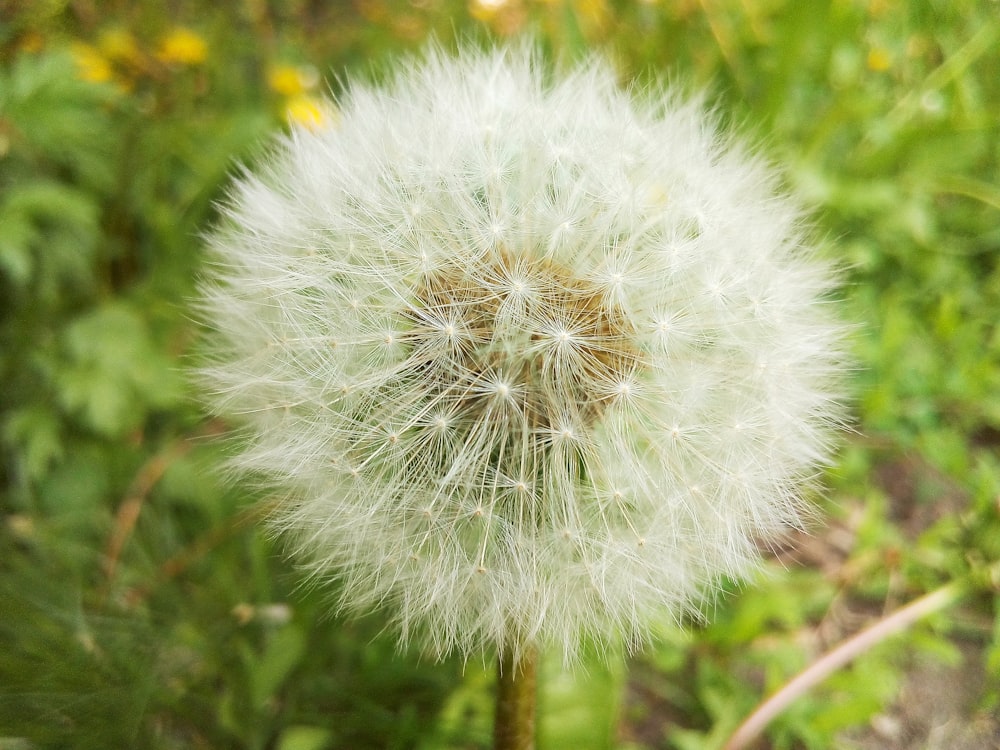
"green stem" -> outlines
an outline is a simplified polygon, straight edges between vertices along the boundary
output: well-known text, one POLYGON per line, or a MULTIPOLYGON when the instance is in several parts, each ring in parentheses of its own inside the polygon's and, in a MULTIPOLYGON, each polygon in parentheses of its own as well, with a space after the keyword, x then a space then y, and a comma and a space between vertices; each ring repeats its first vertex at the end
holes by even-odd
POLYGON ((509 648, 504 650, 498 660, 497 698, 494 729, 494 750, 535 750, 535 722, 537 691, 537 651, 534 647, 526 646, 519 649, 509 648))

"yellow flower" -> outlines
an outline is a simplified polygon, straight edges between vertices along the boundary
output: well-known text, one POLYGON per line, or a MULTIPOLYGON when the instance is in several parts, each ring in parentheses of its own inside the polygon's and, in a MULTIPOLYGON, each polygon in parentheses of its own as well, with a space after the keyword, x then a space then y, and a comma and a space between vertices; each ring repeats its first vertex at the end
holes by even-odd
POLYGON ((302 67, 286 64, 276 64, 269 69, 267 78, 269 89, 285 97, 295 97, 302 96, 306 91, 315 87, 318 82, 318 75, 314 68, 307 66, 302 67))
POLYGON ((337 114, 328 102, 316 97, 307 95, 300 95, 289 98, 286 102, 285 116, 290 124, 303 126, 310 130, 316 131, 336 124, 337 114))
POLYGON ((578 0, 574 4, 574 8, 579 15, 589 21, 598 25, 602 25, 608 20, 609 14, 609 9, 605 0, 578 0))
POLYGON ((87 82, 101 83, 110 81, 113 75, 110 63, 95 47, 83 42, 76 42, 71 45, 71 51, 77 67, 79 78, 87 82))
POLYGON ((101 33, 98 39, 98 49, 110 60, 132 64, 138 63, 142 57, 135 39, 128 30, 121 28, 112 28, 101 33))
POLYGON ((185 28, 176 27, 162 39, 157 55, 158 59, 167 64, 190 65, 196 65, 204 62, 207 56, 207 44, 201 36, 185 28))
POLYGON ((887 51, 881 48, 875 47, 869 50, 867 57, 867 67, 874 72, 882 72, 888 70, 891 65, 891 60, 887 51))

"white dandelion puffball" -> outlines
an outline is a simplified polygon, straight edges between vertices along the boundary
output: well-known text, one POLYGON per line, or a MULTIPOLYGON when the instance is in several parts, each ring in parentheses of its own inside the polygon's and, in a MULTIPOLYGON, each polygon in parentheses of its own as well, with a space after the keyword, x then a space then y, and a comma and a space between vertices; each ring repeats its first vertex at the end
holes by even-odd
POLYGON ((210 244, 214 262, 201 292, 209 359, 199 370, 213 409, 245 429, 233 466, 282 490, 274 521, 316 577, 335 579, 345 610, 387 609, 402 641, 415 640, 435 655, 531 645, 555 648, 571 660, 582 643, 640 645, 658 625, 698 610, 723 578, 744 579, 759 562, 759 543, 799 523, 801 486, 829 456, 831 431, 838 424, 842 327, 830 311, 831 272, 804 240, 798 206, 781 193, 771 168, 719 133, 700 106, 661 89, 638 99, 619 89, 609 66, 593 61, 564 76, 552 75, 528 47, 450 55, 435 50, 408 62, 381 88, 357 83, 338 101, 336 122, 325 128, 293 130, 264 167, 239 177, 210 244))

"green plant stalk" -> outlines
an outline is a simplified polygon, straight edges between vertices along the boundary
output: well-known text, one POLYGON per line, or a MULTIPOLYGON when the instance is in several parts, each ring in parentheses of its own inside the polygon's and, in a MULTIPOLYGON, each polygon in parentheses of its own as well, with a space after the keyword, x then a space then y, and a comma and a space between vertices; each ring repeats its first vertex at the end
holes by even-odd
POLYGON ((946 608, 962 597, 968 589, 964 582, 957 581, 946 585, 910 603, 846 640, 814 662, 755 709, 733 734, 725 745, 723 750, 741 750, 748 747, 760 735, 767 725, 797 698, 855 658, 889 637, 905 629, 921 619, 946 608))
POLYGON ((498 659, 497 693, 494 730, 494 750, 535 750, 538 654, 536 648, 528 646, 520 649, 506 648, 498 659))

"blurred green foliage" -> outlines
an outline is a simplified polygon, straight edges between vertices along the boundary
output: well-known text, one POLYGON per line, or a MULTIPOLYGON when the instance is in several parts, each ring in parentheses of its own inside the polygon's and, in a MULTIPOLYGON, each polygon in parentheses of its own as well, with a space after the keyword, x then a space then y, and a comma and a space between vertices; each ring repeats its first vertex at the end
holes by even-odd
POLYGON ((182 373, 196 331, 187 313, 201 258, 199 239, 236 164, 256 158, 288 119, 308 125, 329 116, 318 98, 346 72, 365 76, 433 34, 445 44, 532 32, 554 59, 574 59, 595 48, 613 55, 625 81, 669 77, 710 90, 718 107, 788 167, 787 180, 816 207, 816 232, 846 265, 843 303, 856 327, 856 433, 848 437, 813 535, 776 554, 760 586, 719 599, 707 624, 664 633, 663 645, 623 668, 595 659, 576 676, 547 665, 541 734, 546 748, 717 748, 755 703, 860 624, 952 579, 970 580, 976 587, 960 608, 870 652, 778 718, 768 733, 771 748, 823 748, 861 743, 874 716, 891 712, 913 665, 927 660, 971 676, 962 720, 984 721, 1000 704, 1000 182, 1000 19, 995 2, 968 0, 703 1, 547 0, 356 0, 351 3, 246 0, 237 4, 0 1, 0 477, 0 748, 481 748, 489 745, 491 671, 478 665, 422 663, 379 636, 379 617, 345 623, 331 615, 326 593, 302 589, 300 579, 254 522, 268 501, 219 481, 220 446, 210 438, 225 429, 201 415, 182 373))

